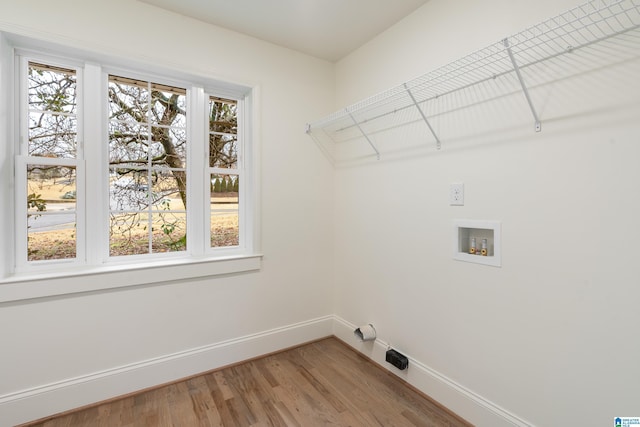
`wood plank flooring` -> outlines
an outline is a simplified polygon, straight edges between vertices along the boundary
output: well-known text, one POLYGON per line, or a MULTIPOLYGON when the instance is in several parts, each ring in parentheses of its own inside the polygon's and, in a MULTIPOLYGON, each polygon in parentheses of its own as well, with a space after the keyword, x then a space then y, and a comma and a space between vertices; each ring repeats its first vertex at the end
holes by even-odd
POLYGON ((31 427, 57 427, 96 426, 115 427, 198 426, 202 427, 217 426, 356 426, 401 426, 467 427, 471 425, 412 388, 400 379, 387 372, 336 338, 332 337, 247 362, 125 397, 25 425, 31 427))

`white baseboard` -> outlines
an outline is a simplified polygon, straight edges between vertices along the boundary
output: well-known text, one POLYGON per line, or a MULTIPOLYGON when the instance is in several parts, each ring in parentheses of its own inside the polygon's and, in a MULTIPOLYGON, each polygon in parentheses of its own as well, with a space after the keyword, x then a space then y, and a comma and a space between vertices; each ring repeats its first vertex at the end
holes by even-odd
POLYGON ((404 380, 433 399, 468 421, 480 427, 486 426, 495 427, 532 427, 533 425, 519 417, 468 389, 403 352, 409 358, 409 369, 401 371, 384 361, 389 344, 377 337, 375 341, 362 342, 353 334, 356 326, 337 316, 334 316, 334 324, 333 335, 343 341, 381 366, 404 380))
POLYGON ((399 371, 384 361, 388 344, 379 338, 374 341, 363 342, 356 338, 353 332, 356 326, 337 316, 330 315, 222 342, 221 342, 74 378, 64 380, 0 396, 0 417, 3 425, 16 425, 158 385, 170 382, 328 336, 334 335, 384 368, 388 370, 462 417, 478 426, 505 427, 513 426, 532 427, 530 423, 504 409, 409 356, 409 370, 399 371))
POLYGON ((334 316, 326 316, 234 339, 184 351, 111 369, 36 387, 0 396, 0 425, 11 426, 35 420, 58 413, 176 380, 301 344, 310 341, 332 335, 334 316))

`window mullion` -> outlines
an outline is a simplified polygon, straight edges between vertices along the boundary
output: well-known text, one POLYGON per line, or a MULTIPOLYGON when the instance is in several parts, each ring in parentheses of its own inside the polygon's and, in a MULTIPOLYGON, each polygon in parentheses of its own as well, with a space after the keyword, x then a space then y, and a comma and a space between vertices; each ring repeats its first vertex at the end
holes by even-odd
POLYGON ((18 138, 18 151, 19 155, 26 156, 28 155, 28 143, 29 135, 28 131, 29 123, 29 105, 25 101, 28 97, 28 58, 21 56, 19 66, 19 77, 20 81, 19 86, 20 112, 18 138))
POLYGON ((240 227, 242 242, 245 251, 253 253, 261 249, 258 217, 260 219, 259 180, 260 173, 258 160, 261 156, 260 145, 256 143, 256 127, 260 125, 257 121, 255 91, 238 101, 238 108, 240 112, 238 116, 239 165, 243 178, 240 184, 241 195, 240 200, 240 219, 244 225, 240 227))
POLYGON ((252 229, 249 225, 247 212, 248 208, 247 204, 250 185, 248 185, 246 177, 244 173, 246 167, 245 162, 245 121, 246 111, 244 111, 246 105, 243 100, 238 100, 237 104, 238 114, 237 136, 238 152, 237 166, 238 179, 240 179, 239 197, 238 201, 239 205, 239 209, 238 213, 239 219, 239 246, 246 249, 249 241, 247 232, 252 229))
POLYGON ((108 170, 105 159, 107 158, 107 144, 104 143, 106 114, 104 108, 106 96, 106 88, 105 77, 99 65, 91 64, 86 64, 83 75, 82 97, 83 105, 83 150, 86 170, 93 172, 85 175, 84 207, 80 204, 78 216, 83 218, 84 230, 91 231, 84 233, 86 245, 86 259, 88 264, 99 264, 106 258, 108 245, 108 190, 108 170))
POLYGON ((16 156, 15 161, 15 184, 16 182, 15 199, 16 206, 15 213, 15 257, 16 271, 21 271, 27 264, 27 243, 28 235, 27 212, 27 194, 26 190, 27 186, 27 162, 25 157, 21 156, 16 156))
MULTIPOLYGON (((148 149, 147 156, 147 182, 150 187, 151 185, 151 178, 150 174, 153 166, 152 161, 153 128, 152 123, 152 107, 153 109, 152 100, 152 86, 150 82, 146 82, 146 88, 149 94, 149 97, 147 101, 147 124, 146 122, 147 130, 147 145, 148 149)), ((151 200, 149 200, 145 212, 140 212, 146 216, 148 237, 148 252, 149 254, 153 253, 153 244, 154 238, 153 233, 154 229, 152 208, 151 200)), ((149 192, 147 192, 147 198, 149 198, 149 192)))
POLYGON ((27 264, 28 237, 27 216, 27 184, 26 161, 24 157, 28 154, 28 103, 24 101, 28 96, 28 59, 21 56, 18 66, 19 85, 18 96, 19 119, 18 124, 19 128, 15 135, 18 137, 17 154, 15 158, 14 168, 15 189, 14 187, 15 207, 14 213, 15 229, 15 267, 16 271, 21 271, 27 264))
POLYGON ((209 186, 205 184, 208 176, 206 172, 208 123, 205 119, 207 115, 206 108, 206 97, 202 87, 192 87, 189 91, 189 101, 188 106, 190 110, 187 116, 187 131, 189 142, 187 149, 187 187, 189 206, 187 210, 187 239, 188 249, 192 255, 202 255, 205 250, 205 242, 209 240, 208 225, 208 220, 210 213, 210 205, 204 202, 210 200, 208 192, 209 186))

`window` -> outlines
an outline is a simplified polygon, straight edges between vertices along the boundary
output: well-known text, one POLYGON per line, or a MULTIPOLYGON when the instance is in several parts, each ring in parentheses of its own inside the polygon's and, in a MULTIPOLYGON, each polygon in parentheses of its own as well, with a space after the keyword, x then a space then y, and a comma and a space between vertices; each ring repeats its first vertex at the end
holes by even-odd
POLYGON ((208 174, 210 178, 210 192, 211 196, 210 209, 210 247, 219 247, 239 245, 239 213, 241 169, 239 168, 238 149, 238 127, 237 102, 230 100, 210 96, 208 108, 209 133, 208 138, 208 174))
POLYGON ((26 68, 26 89, 24 93, 25 108, 21 121, 26 130, 20 149, 24 156, 20 157, 16 165, 20 186, 17 193, 22 201, 17 217, 17 248, 23 261, 56 260, 76 259, 78 254, 78 242, 76 192, 77 179, 82 178, 81 151, 78 144, 78 134, 82 121, 79 113, 78 96, 79 72, 74 69, 28 61, 26 68))
POLYGON ((155 83, 130 79, 112 75, 109 78, 108 96, 109 110, 109 209, 110 215, 109 238, 110 256, 117 256, 186 250, 187 234, 187 114, 186 89, 164 86, 155 83))
POLYGON ((254 255, 252 196, 247 111, 250 99, 248 89, 235 86, 216 88, 218 83, 172 76, 148 75, 138 69, 129 70, 19 51, 16 57, 17 105, 14 159, 15 181, 15 273, 67 271, 70 265, 90 269, 121 265, 129 268, 173 259, 203 261, 254 255))

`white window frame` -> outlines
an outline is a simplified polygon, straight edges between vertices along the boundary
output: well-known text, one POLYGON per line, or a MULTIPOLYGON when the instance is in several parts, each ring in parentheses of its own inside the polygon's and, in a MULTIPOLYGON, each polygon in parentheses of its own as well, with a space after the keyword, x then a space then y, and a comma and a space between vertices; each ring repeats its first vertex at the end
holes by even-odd
MULTIPOLYGON (((209 200, 210 196, 209 185, 209 177, 213 174, 226 175, 224 174, 237 175, 239 180, 238 220, 240 225, 239 230, 239 238, 238 247, 243 248, 247 246, 247 240, 245 228, 241 226, 245 223, 247 218, 245 206, 248 200, 246 194, 249 190, 248 186, 244 183, 246 175, 245 172, 245 162, 246 156, 244 155, 245 147, 245 110, 246 104, 244 99, 232 98, 226 98, 236 101, 238 115, 237 132, 238 156, 236 168, 228 168, 210 167, 205 160, 209 158, 208 144, 205 144, 205 150, 204 179, 205 177, 203 200, 209 200)), ((227 252, 235 247, 211 247, 211 228, 206 226, 207 232, 205 235, 204 247, 205 251, 214 254, 227 252)), ((205 210, 205 222, 209 224, 211 213, 211 204, 207 203, 205 210)), ((219 97, 214 91, 204 93, 205 105, 208 103, 211 96, 219 97)), ((208 138, 210 130, 208 124, 208 120, 206 120, 206 138, 208 138)))
MULTIPOLYGON (((12 60, 26 64, 30 61, 62 66, 77 70, 78 88, 78 138, 79 151, 76 159, 77 193, 87 195, 76 199, 77 221, 77 255, 75 260, 20 262, 13 256, 3 258, 12 260, 0 268, 0 302, 86 292, 166 281, 258 270, 262 264, 259 251, 257 161, 259 157, 255 138, 257 88, 221 82, 208 78, 154 66, 153 70, 163 70, 155 75, 143 71, 150 69, 149 64, 138 64, 128 59, 108 57, 96 59, 97 54, 93 52, 78 55, 78 50, 71 51, 70 60, 62 59, 69 50, 55 45, 53 53, 41 54, 45 42, 0 33, 0 42, 6 45, 0 59, 7 63, 6 40, 15 52, 12 60), (187 88, 188 106, 187 125, 190 139, 201 138, 200 142, 188 150, 187 171, 189 210, 187 224, 187 251, 118 257, 108 257, 108 166, 107 99, 107 77, 111 73, 159 83, 166 83, 187 88), (242 145, 237 174, 241 176, 239 208, 240 234, 239 246, 212 248, 206 230, 210 230, 209 188, 199 176, 208 177, 210 172, 203 150, 207 151, 208 124, 206 106, 210 94, 238 101, 238 141, 242 145), (95 102, 95 92, 101 91, 100 102, 95 102), (101 89, 83 90, 98 83, 101 89), (92 237, 83 235, 81 231, 91 230, 92 237), (87 143, 83 141, 100 141, 99 144, 87 143), (101 173, 84 173, 85 169, 101 173), (194 114, 200 114, 200 119, 195 121, 194 114)), ((15 142, 0 157, 8 156, 15 173, 13 188, 1 190, 6 194, 13 194, 16 205, 1 215, 12 220, 12 225, 17 229, 14 249, 26 254, 26 216, 18 213, 26 211, 26 192, 17 186, 19 182, 26 182, 26 163, 57 164, 62 160, 36 157, 29 159, 19 155, 19 146, 15 142), (23 248, 16 244, 24 235, 23 248)), ((0 93, 10 94, 0 111, 25 104, 26 88, 13 92, 6 86, 17 76, 26 80, 26 70, 15 67, 13 79, 0 74, 0 93)), ((9 140, 25 131, 15 123, 28 117, 20 110, 0 124, 14 128, 5 134, 9 140)), ((8 70, 5 62, 0 70, 8 70)), ((51 46, 45 51, 52 52, 51 46)))
POLYGON ((54 268, 66 268, 85 264, 86 237, 85 208, 85 198, 76 199, 76 258, 68 259, 40 261, 36 264, 27 261, 27 236, 28 232, 26 211, 27 197, 26 187, 27 181, 26 170, 28 164, 32 164, 56 166, 72 166, 76 168, 76 194, 84 194, 85 175, 83 141, 83 82, 82 69, 77 62, 70 61, 66 62, 50 56, 25 53, 17 56, 17 63, 19 83, 17 86, 19 111, 17 136, 18 143, 14 166, 16 187, 15 198, 15 221, 14 225, 15 237, 15 273, 32 272, 37 272, 54 268), (75 158, 64 159, 32 156, 28 156, 28 131, 30 110, 27 102, 28 84, 28 67, 30 62, 43 63, 52 66, 75 70, 76 74, 76 121, 77 130, 75 158))

